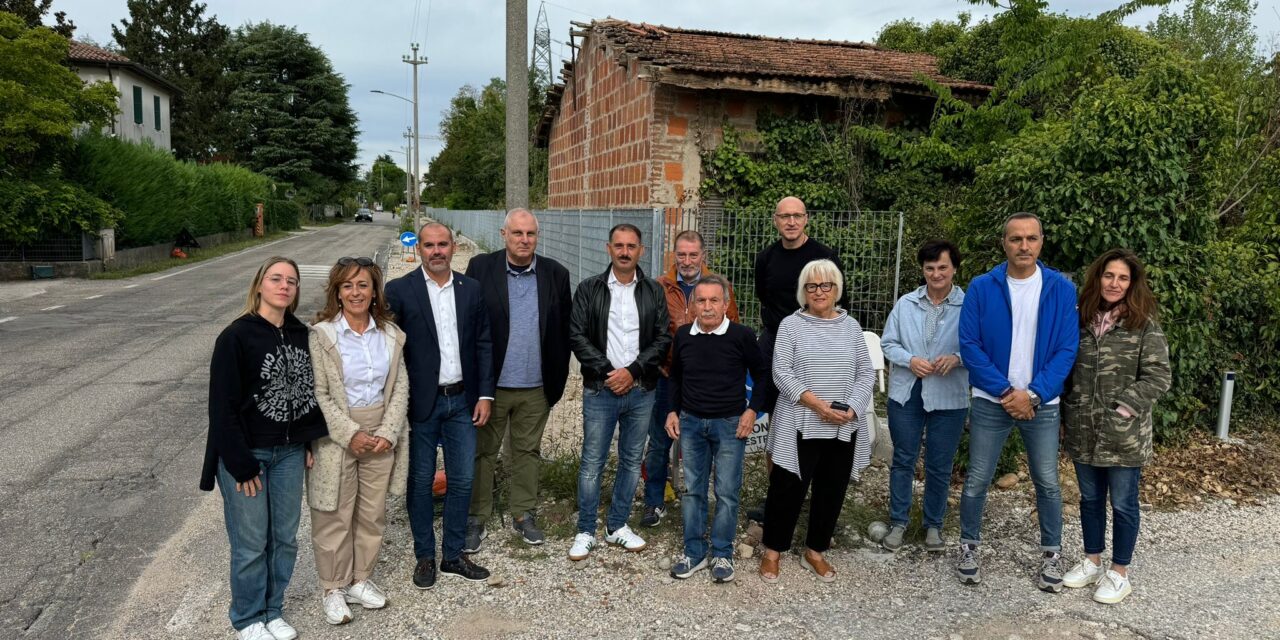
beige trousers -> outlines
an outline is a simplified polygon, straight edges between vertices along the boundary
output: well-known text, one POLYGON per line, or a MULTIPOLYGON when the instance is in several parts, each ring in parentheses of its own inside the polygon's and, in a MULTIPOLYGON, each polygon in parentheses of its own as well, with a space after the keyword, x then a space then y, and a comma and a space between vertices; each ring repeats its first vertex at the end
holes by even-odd
MULTIPOLYGON (((318 576, 323 590, 342 588, 370 577, 376 565, 386 526, 386 503, 394 462, 394 450, 358 456, 344 448, 341 471, 337 509, 333 511, 311 510, 313 548, 318 576)), ((350 415, 366 434, 375 435, 382 416, 383 406, 379 405, 350 409, 350 415)))

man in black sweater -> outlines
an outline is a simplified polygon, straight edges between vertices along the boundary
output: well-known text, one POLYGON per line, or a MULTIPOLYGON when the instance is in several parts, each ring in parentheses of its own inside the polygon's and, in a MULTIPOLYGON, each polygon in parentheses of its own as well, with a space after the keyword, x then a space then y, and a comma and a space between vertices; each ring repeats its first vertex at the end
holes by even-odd
POLYGON ((726 318, 730 284, 719 275, 702 276, 692 294, 696 317, 695 322, 676 329, 669 380, 673 410, 666 417, 667 434, 680 440, 686 491, 682 501, 684 529, 684 555, 673 564, 670 575, 681 580, 711 565, 711 576, 716 583, 730 582, 734 576, 732 560, 746 439, 751 433, 762 398, 757 394, 748 408, 745 389, 747 371, 757 381, 768 374, 752 329, 726 318), (707 492, 714 461, 716 510, 710 534, 710 559, 706 540, 708 513, 707 492))
MULTIPOLYGON (((761 411, 771 413, 777 398, 777 392, 771 377, 774 343, 778 328, 783 319, 798 309, 797 291, 800 272, 811 260, 830 259, 844 274, 844 268, 837 252, 807 235, 806 230, 808 219, 806 206, 799 197, 788 196, 781 199, 776 206, 773 221, 781 237, 758 254, 755 261, 755 290, 760 303, 762 326, 759 345, 766 363, 764 379, 753 377, 753 398, 757 395, 762 396, 761 411)), ((748 511, 749 519, 764 523, 764 508, 762 503, 759 508, 748 511)), ((838 304, 847 309, 848 287, 844 287, 845 294, 838 304)), ((767 467, 771 472, 772 462, 766 458, 767 467)))

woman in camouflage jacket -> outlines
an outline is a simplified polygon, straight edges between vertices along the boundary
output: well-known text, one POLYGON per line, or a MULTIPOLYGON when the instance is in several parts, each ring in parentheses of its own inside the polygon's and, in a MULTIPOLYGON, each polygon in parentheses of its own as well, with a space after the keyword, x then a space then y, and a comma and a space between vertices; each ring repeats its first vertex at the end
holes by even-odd
POLYGON ((1088 269, 1079 301, 1081 328, 1078 355, 1063 398, 1062 409, 1066 451, 1073 460, 1081 494, 1080 507, 1085 556, 1064 578, 1064 586, 1077 588, 1097 584, 1093 599, 1106 604, 1120 603, 1132 590, 1127 572, 1137 540, 1140 515, 1138 492, 1141 470, 1152 458, 1152 414, 1155 401, 1170 387, 1171 377, 1166 339, 1156 321, 1157 309, 1143 266, 1134 253, 1126 249, 1113 249, 1103 254, 1088 269), (1113 546, 1110 570, 1103 571, 1100 554, 1104 550, 1108 492, 1112 506, 1113 546))

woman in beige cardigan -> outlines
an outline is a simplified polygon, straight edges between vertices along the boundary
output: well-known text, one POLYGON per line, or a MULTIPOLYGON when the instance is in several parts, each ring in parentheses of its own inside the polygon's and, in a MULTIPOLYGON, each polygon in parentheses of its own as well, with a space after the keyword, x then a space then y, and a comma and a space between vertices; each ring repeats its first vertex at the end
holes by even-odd
POLYGON ((376 564, 386 524, 387 491, 404 495, 408 469, 407 413, 409 386, 403 359, 404 334, 393 322, 384 294, 381 269, 368 258, 341 258, 330 271, 324 309, 318 314, 310 335, 316 397, 329 429, 329 436, 318 440, 314 448, 315 464, 307 474, 307 498, 311 511, 313 547, 327 623, 338 625, 351 621, 350 603, 369 609, 383 608, 387 597, 370 579, 376 564))

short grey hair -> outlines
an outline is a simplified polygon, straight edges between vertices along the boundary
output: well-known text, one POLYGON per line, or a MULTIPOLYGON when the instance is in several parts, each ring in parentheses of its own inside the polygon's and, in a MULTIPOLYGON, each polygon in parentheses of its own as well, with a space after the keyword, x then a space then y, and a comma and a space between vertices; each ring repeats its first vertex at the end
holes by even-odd
POLYGON ((540 223, 532 211, 525 208, 513 208, 506 213, 502 227, 504 229, 508 228, 514 216, 522 213, 527 214, 535 221, 535 230, 540 231, 540 223))
POLYGON ((730 283, 723 277, 716 274, 707 274, 700 278, 695 285, 695 294, 696 292, 696 287, 704 285, 719 285, 722 289, 725 303, 728 301, 730 294, 730 283))
POLYGON ((814 278, 822 278, 826 281, 831 281, 835 283, 835 300, 840 300, 843 296, 843 275, 835 263, 827 259, 819 259, 807 263, 800 273, 797 286, 796 297, 801 309, 807 307, 807 302, 804 285, 814 278))

